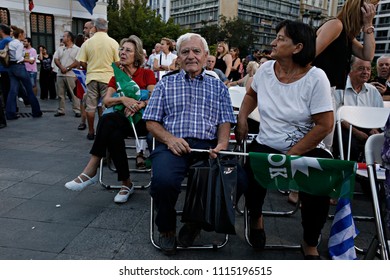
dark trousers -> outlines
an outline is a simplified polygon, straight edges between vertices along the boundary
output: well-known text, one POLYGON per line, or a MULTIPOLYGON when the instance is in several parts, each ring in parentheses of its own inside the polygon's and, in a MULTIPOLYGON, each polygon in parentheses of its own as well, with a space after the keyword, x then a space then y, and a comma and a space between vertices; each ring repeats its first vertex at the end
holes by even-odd
MULTIPOLYGON (((128 162, 125 145, 125 139, 129 136, 134 136, 134 132, 129 121, 125 116, 118 112, 104 114, 98 121, 96 137, 90 152, 93 155, 100 157, 105 157, 107 149, 118 172, 118 181, 123 181, 129 179, 130 177, 128 162)), ((141 120, 135 125, 138 136, 143 136, 147 134, 146 126, 145 122, 141 120)))
MULTIPOLYGON (((326 221, 329 209, 329 197, 325 196, 317 196, 302 192, 299 192, 299 196, 301 201, 301 214, 303 230, 303 240, 310 246, 316 246, 323 227, 326 221)), ((250 167, 250 159, 248 158, 245 168, 248 178, 249 183, 248 190, 245 195, 246 199, 246 204, 252 218, 259 218, 262 214, 262 208, 267 191, 267 189, 263 188, 254 178, 253 172, 250 167)), ((280 154, 280 151, 276 150, 265 145, 260 144, 254 140, 249 147, 249 151, 253 152, 270 153, 275 153, 280 154)), ((326 151, 322 149, 316 148, 301 156, 325 158, 332 158, 332 156, 326 151)))
POLYGON ((57 94, 56 91, 54 76, 53 72, 50 70, 43 70, 41 69, 39 81, 40 85, 40 99, 47 99, 49 96, 49 92, 50 94, 50 99, 56 99, 57 94))
POLYGON ((6 120, 4 111, 3 100, 1 93, 0 96, 0 124, 6 125, 6 120))
POLYGON ((0 82, 1 92, 2 90, 3 100, 4 104, 7 104, 7 100, 10 88, 10 81, 8 71, 6 72, 1 72, 0 82))

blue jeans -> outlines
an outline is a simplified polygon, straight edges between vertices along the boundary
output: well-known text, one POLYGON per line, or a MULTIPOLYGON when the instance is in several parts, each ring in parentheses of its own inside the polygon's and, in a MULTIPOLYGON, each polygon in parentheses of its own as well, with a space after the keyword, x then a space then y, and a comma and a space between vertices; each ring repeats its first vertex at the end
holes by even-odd
POLYGON ((11 64, 8 69, 9 71, 10 85, 10 89, 7 100, 6 109, 6 115, 7 119, 17 119, 16 108, 16 98, 18 94, 20 84, 21 82, 26 90, 27 97, 31 105, 33 117, 40 117, 42 114, 39 103, 33 92, 32 86, 29 73, 26 70, 24 64, 11 64))
POLYGON ((30 75, 30 80, 33 88, 36 87, 37 76, 37 72, 29 72, 28 70, 29 77, 30 75))

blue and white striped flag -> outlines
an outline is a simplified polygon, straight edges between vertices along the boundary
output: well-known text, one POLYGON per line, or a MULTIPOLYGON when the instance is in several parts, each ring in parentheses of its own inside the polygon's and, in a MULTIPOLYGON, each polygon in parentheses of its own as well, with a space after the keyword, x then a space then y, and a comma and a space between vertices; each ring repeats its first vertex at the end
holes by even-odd
POLYGON ((75 69, 75 68, 71 70, 75 73, 75 74, 78 80, 81 84, 84 90, 84 92, 87 92, 86 83, 86 70, 75 69))
POLYGON ((332 225, 328 244, 328 248, 330 257, 334 260, 352 260, 357 259, 356 252, 354 246, 354 239, 359 233, 354 224, 353 217, 351 212, 351 208, 350 199, 344 198, 339 198, 334 218, 332 225))

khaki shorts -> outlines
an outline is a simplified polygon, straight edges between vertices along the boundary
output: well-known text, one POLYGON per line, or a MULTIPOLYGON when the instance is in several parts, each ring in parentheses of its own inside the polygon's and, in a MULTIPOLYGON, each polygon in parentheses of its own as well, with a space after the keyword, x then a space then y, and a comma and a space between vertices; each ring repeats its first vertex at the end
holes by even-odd
POLYGON ((92 81, 87 84, 87 92, 85 95, 85 104, 86 108, 85 111, 88 112, 95 112, 98 105, 101 99, 105 96, 108 86, 106 83, 104 83, 96 81, 92 81))

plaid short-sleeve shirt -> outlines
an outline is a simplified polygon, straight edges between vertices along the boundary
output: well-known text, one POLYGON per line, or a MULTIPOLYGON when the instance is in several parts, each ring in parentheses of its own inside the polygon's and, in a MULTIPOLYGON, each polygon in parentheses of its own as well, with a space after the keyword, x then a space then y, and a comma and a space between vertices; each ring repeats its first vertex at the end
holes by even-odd
POLYGON ((236 123, 228 90, 226 86, 219 80, 204 73, 204 71, 192 80, 183 69, 179 73, 169 74, 159 81, 154 90, 143 115, 143 119, 161 122, 165 129, 175 136, 182 138, 193 138, 205 140, 212 140, 217 138, 217 129, 219 124, 226 123, 236 123))

